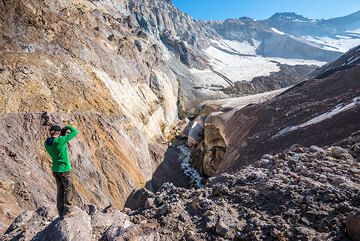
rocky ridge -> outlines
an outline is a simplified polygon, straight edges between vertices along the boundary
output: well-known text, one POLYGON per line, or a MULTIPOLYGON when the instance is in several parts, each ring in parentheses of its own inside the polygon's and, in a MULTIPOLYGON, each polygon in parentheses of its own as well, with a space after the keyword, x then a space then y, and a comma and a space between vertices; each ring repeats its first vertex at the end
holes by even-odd
POLYGON ((155 193, 150 193, 141 209, 131 211, 126 209, 127 214, 109 209, 98 211, 95 207, 78 210, 78 216, 62 220, 51 218, 51 213, 42 208, 34 212, 27 212, 19 216, 9 228, 1 240, 32 240, 45 240, 44 237, 51 234, 52 240, 75 240, 80 234, 83 240, 124 240, 129 238, 133 240, 293 240, 352 240, 358 240, 359 216, 353 215, 360 212, 360 135, 358 131, 346 139, 334 145, 322 148, 314 146, 308 148, 297 145, 275 155, 265 155, 258 161, 234 174, 224 174, 209 179, 204 187, 197 190, 178 188, 171 184, 165 184, 155 193))

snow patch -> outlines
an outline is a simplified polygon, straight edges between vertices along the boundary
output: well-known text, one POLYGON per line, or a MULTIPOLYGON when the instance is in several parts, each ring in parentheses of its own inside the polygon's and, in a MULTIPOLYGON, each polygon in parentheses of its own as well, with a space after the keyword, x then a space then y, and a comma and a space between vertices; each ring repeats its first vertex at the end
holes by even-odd
POLYGON ((321 37, 304 36, 303 39, 315 44, 316 44, 324 50, 339 51, 344 53, 357 46, 360 45, 360 38, 353 38, 346 36, 337 36, 337 38, 321 37))
POLYGON ((350 65, 356 62, 360 59, 360 56, 351 56, 353 57, 349 58, 346 64, 346 65, 350 65))
POLYGON ((261 42, 256 40, 252 40, 253 42, 253 44, 250 43, 246 41, 240 42, 239 41, 223 40, 224 43, 232 49, 242 54, 249 55, 256 55, 256 49, 260 46, 261 42))
POLYGON ((257 94, 238 97, 229 98, 213 100, 208 100, 204 102, 204 104, 220 106, 223 108, 234 108, 237 110, 241 109, 250 104, 256 104, 264 102, 280 94, 290 88, 289 86, 288 88, 285 88, 267 92, 257 94))
POLYGON ((360 34, 360 27, 359 29, 348 31, 346 32, 351 33, 360 34))
POLYGON ((346 105, 342 103, 338 105, 332 110, 323 114, 313 118, 306 122, 302 124, 294 126, 290 126, 285 128, 277 133, 272 139, 279 137, 301 128, 315 124, 319 123, 327 119, 329 119, 336 115, 349 110, 359 105, 360 105, 360 97, 357 97, 352 100, 352 102, 346 105))
POLYGON ((234 54, 227 53, 216 48, 212 46, 204 50, 211 59, 211 64, 214 70, 224 75, 228 78, 233 82, 245 80, 246 81, 250 81, 254 78, 258 76, 270 76, 271 73, 280 71, 279 66, 275 63, 270 61, 265 58, 258 56, 242 56, 234 54))
POLYGON ((285 33, 275 28, 271 28, 272 31, 280 35, 285 35, 285 33))
POLYGON ((190 70, 189 68, 190 73, 195 76, 198 81, 196 81, 196 85, 199 87, 205 88, 206 89, 210 89, 212 85, 221 85, 225 87, 229 87, 230 86, 224 79, 217 75, 211 70, 210 69, 200 70, 195 68, 191 68, 190 70))
POLYGON ((299 65, 315 65, 320 67, 328 63, 326 62, 314 60, 295 59, 288 59, 276 57, 267 57, 266 59, 277 62, 281 64, 284 64, 292 66, 299 65))
POLYGON ((181 168, 182 168, 184 174, 190 178, 190 185, 195 188, 202 188, 205 186, 202 184, 203 178, 195 168, 191 166, 190 159, 191 151, 188 147, 184 146, 179 146, 178 148, 180 151, 180 160, 182 160, 181 164, 181 168))
MULTIPOLYGON (((321 66, 327 63, 325 62, 311 60, 295 59, 273 58, 258 56, 252 56, 240 55, 243 54, 256 54, 256 50, 255 48, 258 43, 253 46, 246 42, 228 41, 222 41, 218 46, 220 47, 229 51, 229 52, 222 51, 221 49, 212 46, 204 50, 210 59, 210 64, 214 70, 227 77, 231 82, 244 81, 250 81, 254 78, 260 76, 269 76, 274 72, 279 72, 280 70, 278 63, 294 66, 295 65, 314 65, 321 66)), ((221 76, 218 76, 210 70, 205 70, 199 71, 192 68, 191 72, 202 79, 204 83, 213 84, 217 83, 227 87, 228 85, 224 80, 220 80, 221 76)))

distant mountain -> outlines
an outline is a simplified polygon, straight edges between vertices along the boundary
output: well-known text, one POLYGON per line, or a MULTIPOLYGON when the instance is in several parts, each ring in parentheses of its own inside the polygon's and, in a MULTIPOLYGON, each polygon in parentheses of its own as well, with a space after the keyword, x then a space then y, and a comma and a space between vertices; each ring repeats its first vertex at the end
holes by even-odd
POLYGON ((360 11, 358 11, 354 13, 344 17, 333 18, 328 20, 322 20, 321 22, 325 24, 326 25, 335 27, 337 29, 338 33, 347 32, 360 29, 360 11))
MULTIPOLYGON (((288 59, 302 59, 323 61, 327 62, 335 59, 341 55, 340 51, 327 50, 323 49, 308 42, 294 37, 284 32, 284 28, 277 28, 279 25, 268 25, 263 22, 254 20, 249 18, 242 18, 238 19, 230 19, 228 20, 215 22, 211 21, 207 22, 219 35, 225 39, 233 41, 253 43, 257 42, 255 50, 256 54, 267 57, 278 57, 288 59)), ((290 18, 278 18, 281 23, 287 26, 294 21, 304 23, 308 23, 303 20, 303 17, 296 17, 300 15, 280 15, 283 16, 287 16, 290 18)))
POLYGON ((331 36, 335 37, 336 34, 342 34, 347 33, 360 28, 360 10, 354 13, 347 16, 335 18, 327 19, 310 19, 295 13, 286 12, 284 13, 277 13, 268 19, 260 22, 270 27, 275 27, 282 31, 298 36, 303 35, 315 35, 320 37, 327 36, 331 36))

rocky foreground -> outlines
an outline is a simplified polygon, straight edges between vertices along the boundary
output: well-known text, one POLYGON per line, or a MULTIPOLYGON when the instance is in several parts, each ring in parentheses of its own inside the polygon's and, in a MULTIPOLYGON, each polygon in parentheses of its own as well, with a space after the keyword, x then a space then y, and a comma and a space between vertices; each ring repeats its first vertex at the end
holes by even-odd
POLYGON ((50 208, 41 208, 36 211, 29 211, 22 214, 12 223, 1 240, 162 240, 360 240, 360 131, 345 140, 332 146, 321 148, 314 146, 307 148, 296 145, 276 155, 264 155, 261 160, 245 168, 233 175, 225 174, 209 179, 204 187, 199 190, 178 188, 171 184, 165 184, 155 193, 147 192, 148 197, 142 208, 135 210, 115 211, 110 207, 99 212, 95 206, 87 205, 77 210, 78 215, 64 219, 56 218, 50 208))

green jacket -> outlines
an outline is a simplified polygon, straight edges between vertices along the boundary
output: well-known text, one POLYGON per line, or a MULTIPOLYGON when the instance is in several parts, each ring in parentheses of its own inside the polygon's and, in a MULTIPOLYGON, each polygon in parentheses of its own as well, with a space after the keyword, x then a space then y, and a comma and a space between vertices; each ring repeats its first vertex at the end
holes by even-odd
POLYGON ((45 148, 52 159, 52 171, 55 172, 59 172, 61 173, 70 171, 72 168, 70 160, 69 160, 67 148, 66 144, 78 134, 78 130, 75 128, 71 126, 64 127, 68 129, 72 132, 64 136, 60 136, 56 138, 51 137, 47 138, 47 139, 44 144, 45 148))

